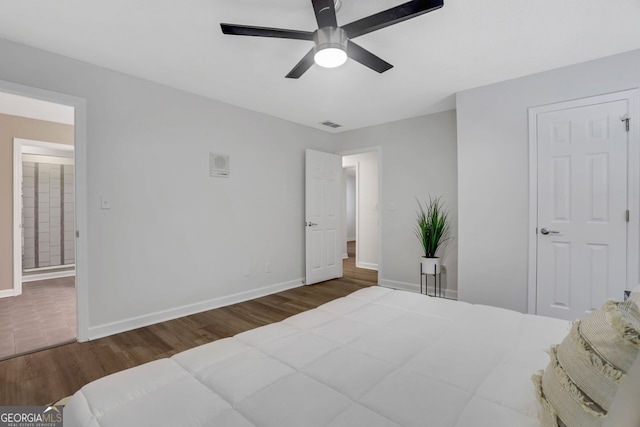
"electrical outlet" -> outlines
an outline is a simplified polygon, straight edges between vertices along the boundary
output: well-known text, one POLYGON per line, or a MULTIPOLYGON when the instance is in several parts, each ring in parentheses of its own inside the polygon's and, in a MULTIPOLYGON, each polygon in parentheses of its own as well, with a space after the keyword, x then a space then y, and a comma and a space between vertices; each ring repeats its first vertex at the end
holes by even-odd
POLYGON ((271 263, 267 262, 266 264, 265 262, 265 273, 270 273, 271 269, 271 263))

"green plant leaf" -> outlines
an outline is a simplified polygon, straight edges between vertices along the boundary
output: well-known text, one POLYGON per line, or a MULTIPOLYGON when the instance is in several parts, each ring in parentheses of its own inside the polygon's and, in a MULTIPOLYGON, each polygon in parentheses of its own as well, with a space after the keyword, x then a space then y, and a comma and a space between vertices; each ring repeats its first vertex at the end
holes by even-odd
POLYGON ((449 213, 446 209, 441 201, 441 197, 434 198, 430 196, 428 202, 422 203, 417 199, 418 206, 418 210, 416 214, 416 226, 414 232, 420 242, 425 257, 435 257, 438 250, 444 242, 450 239, 449 232, 449 213))

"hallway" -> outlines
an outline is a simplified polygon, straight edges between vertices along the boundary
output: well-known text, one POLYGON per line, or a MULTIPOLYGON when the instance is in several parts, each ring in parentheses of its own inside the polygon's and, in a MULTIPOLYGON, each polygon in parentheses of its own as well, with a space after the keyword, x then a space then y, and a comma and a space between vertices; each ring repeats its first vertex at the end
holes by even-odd
POLYGON ((23 292, 21 296, 0 299, 0 360, 76 341, 76 306, 75 277, 68 277, 23 283, 23 292))

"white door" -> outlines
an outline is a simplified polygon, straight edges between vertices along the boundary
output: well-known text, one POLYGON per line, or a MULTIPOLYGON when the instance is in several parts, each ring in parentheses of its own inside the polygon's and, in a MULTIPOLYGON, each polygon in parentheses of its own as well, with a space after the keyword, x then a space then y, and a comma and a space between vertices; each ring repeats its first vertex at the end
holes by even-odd
POLYGON ((342 277, 341 236, 341 203, 340 198, 341 192, 342 161, 340 156, 332 154, 310 150, 306 150, 305 220, 306 238, 306 285, 312 284, 336 278, 342 277))
POLYGON ((570 320, 574 320, 599 307, 608 298, 621 299, 626 286, 627 266, 627 159, 628 134, 625 121, 620 120, 629 113, 627 100, 616 100, 537 114, 538 184, 537 270, 537 314, 570 320))

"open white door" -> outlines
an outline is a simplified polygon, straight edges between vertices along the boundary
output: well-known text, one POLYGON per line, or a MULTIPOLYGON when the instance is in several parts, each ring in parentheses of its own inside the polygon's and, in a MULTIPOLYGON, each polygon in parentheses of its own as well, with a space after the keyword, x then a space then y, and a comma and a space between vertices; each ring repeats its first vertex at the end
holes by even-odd
POLYGON ((341 206, 340 199, 341 191, 342 161, 339 155, 311 150, 306 150, 305 218, 306 256, 306 285, 312 284, 336 278, 342 277, 341 240, 341 206))

